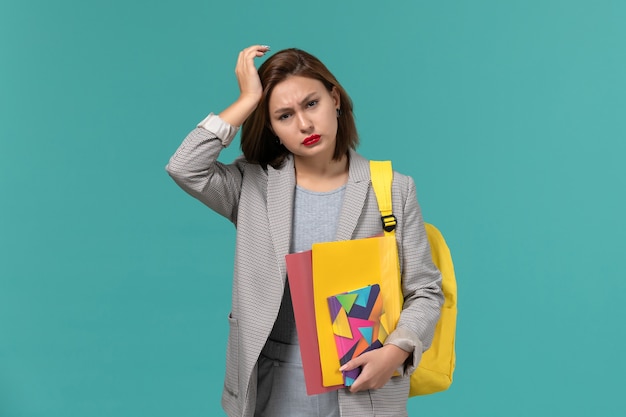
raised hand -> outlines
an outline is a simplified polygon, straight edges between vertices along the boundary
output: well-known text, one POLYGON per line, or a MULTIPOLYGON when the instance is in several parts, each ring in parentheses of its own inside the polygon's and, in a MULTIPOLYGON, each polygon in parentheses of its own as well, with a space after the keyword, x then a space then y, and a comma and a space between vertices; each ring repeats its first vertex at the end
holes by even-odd
POLYGON ((240 126, 256 108, 262 96, 262 87, 254 61, 255 58, 264 56, 269 50, 269 46, 257 45, 253 45, 243 50, 239 53, 238 60, 236 65, 235 72, 239 86, 240 94, 238 99, 220 114, 221 119, 234 126, 240 126))
POLYGON ((245 49, 240 52, 235 70, 235 71, 239 85, 241 96, 245 98, 248 97, 258 102, 262 95, 262 89, 261 82, 259 78, 257 70, 254 64, 254 58, 263 56, 270 48, 266 46, 255 45, 245 49))

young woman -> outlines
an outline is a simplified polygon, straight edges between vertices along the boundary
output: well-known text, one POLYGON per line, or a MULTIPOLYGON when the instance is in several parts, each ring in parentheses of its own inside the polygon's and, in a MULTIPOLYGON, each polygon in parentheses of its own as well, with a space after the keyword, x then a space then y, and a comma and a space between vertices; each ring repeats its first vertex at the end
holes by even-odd
POLYGON ((210 114, 185 139, 167 165, 167 171, 185 191, 234 223, 237 231, 237 238, 225 381, 222 404, 228 416, 405 416, 410 375, 420 361, 421 354, 430 344, 443 300, 440 272, 433 265, 413 182, 410 177, 395 173, 392 188, 394 213, 399 221, 396 233, 401 269, 404 305, 397 329, 390 334, 382 348, 365 353, 348 363, 346 369, 362 367, 361 373, 352 387, 320 395, 306 396, 290 293, 286 278, 285 254, 311 249, 314 242, 366 238, 382 232, 380 214, 371 185, 368 161, 355 152, 358 141, 350 98, 335 78, 318 59, 301 50, 289 49, 275 53, 256 70, 254 59, 267 53, 270 47, 254 45, 240 52, 236 68, 240 97, 218 115, 210 114), (242 156, 229 165, 217 161, 220 151, 231 144, 240 126, 242 156), (399 369, 402 376, 392 376, 399 369))

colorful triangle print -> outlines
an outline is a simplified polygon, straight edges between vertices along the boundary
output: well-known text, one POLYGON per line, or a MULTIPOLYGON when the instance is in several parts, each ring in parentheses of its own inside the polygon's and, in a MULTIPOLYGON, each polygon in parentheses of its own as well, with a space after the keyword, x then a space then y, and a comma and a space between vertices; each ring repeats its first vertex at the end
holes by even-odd
POLYGON ((334 297, 328 299, 329 307, 331 315, 331 320, 334 322, 339 311, 342 310, 342 306, 340 302, 334 297))
POLYGON ((372 344, 373 328, 374 327, 359 327, 359 330, 361 334, 370 346, 372 344))
POLYGON ((351 330, 350 322, 349 322, 346 311, 343 309, 341 309, 336 316, 335 320, 333 323, 333 331, 335 335, 351 339, 353 338, 353 333, 351 330))
POLYGON ((350 313, 351 310, 358 296, 358 294, 357 294, 347 293, 349 294, 345 294, 337 295, 336 298, 340 303, 346 312, 346 313, 350 313))
MULTIPOLYGON (((341 366, 364 352, 381 347, 388 333, 384 328, 387 324, 381 325, 381 314, 383 314, 382 298, 379 285, 376 284, 328 297, 328 303, 332 319, 332 327, 335 338, 335 342, 341 366)), ((350 386, 358 376, 360 369, 344 372, 344 385, 350 386)))
POLYGON ((356 291, 357 297, 355 303, 360 306, 365 307, 366 307, 369 299, 371 286, 370 288, 369 286, 356 291))

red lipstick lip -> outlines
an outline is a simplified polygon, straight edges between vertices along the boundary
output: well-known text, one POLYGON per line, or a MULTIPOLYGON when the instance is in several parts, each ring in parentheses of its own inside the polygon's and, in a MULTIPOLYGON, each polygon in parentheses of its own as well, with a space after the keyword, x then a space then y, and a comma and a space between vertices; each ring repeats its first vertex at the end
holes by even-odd
POLYGON ((316 134, 314 134, 310 136, 304 139, 304 140, 302 143, 303 145, 308 146, 312 145, 318 142, 320 138, 320 135, 316 134))

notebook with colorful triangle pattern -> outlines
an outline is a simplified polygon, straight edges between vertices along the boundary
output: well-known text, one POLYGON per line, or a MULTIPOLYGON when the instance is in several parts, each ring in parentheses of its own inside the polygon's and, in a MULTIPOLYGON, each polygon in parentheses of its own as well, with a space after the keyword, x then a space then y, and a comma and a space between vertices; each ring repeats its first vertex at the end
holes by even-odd
MULTIPOLYGON (((339 358, 342 365, 365 352, 382 347, 389 331, 381 324, 381 318, 384 314, 379 284, 374 284, 362 288, 328 297, 328 302, 332 323, 333 332, 339 358)), ((360 368, 343 372, 344 386, 351 386, 360 373, 360 368)))

